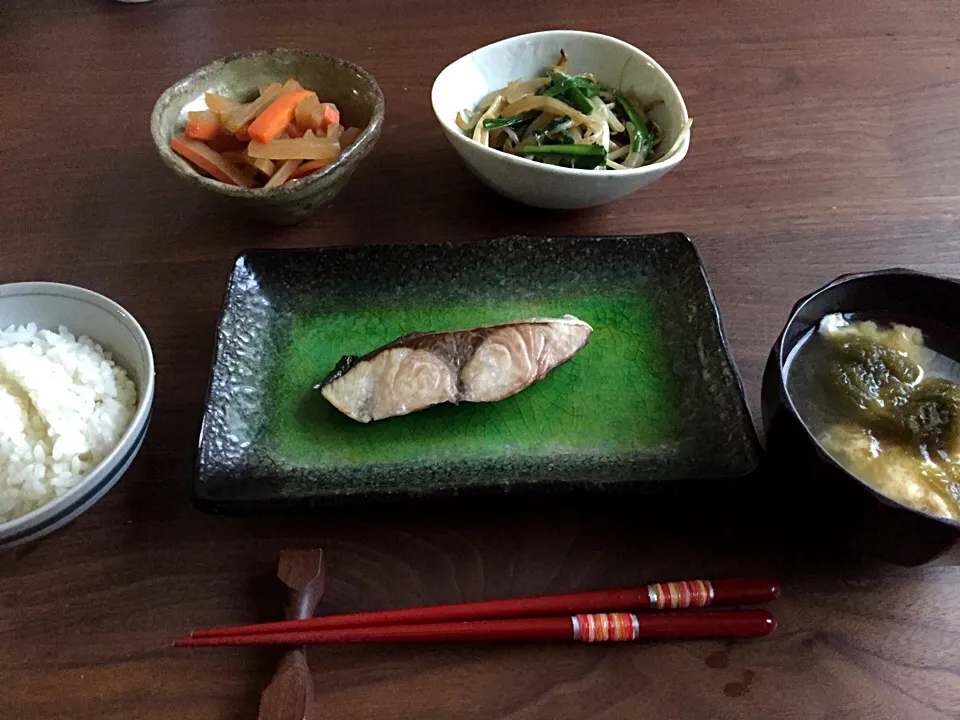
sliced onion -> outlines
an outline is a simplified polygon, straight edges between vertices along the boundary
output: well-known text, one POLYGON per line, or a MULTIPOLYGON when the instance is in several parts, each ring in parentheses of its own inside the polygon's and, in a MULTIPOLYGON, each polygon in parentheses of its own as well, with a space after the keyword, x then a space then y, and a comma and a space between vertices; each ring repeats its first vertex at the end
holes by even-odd
POLYGON ((490 132, 484 126, 483 122, 484 120, 498 117, 504 105, 504 101, 503 97, 498 95, 484 114, 480 116, 474 130, 473 139, 481 144, 489 146, 490 132))
POLYGON ((528 81, 515 81, 510 83, 501 91, 507 103, 515 102, 529 95, 533 95, 541 88, 550 83, 550 78, 543 77, 528 81))
POLYGON ((624 131, 624 126, 616 116, 612 109, 613 105, 609 106, 602 101, 599 97, 591 98, 591 102, 604 119, 609 126, 609 130, 614 134, 620 133, 624 131))
POLYGON ((480 100, 475 106, 474 111, 478 114, 485 112, 498 96, 504 96, 507 103, 515 102, 529 95, 533 95, 542 87, 550 83, 550 79, 544 77, 526 81, 520 80, 510 82, 507 86, 491 91, 480 100))
POLYGON ((461 112, 465 115, 465 119, 461 118, 461 114, 459 111, 455 120, 458 127, 465 132, 473 131, 480 113, 474 113, 469 110, 464 110, 461 112))
POLYGON ((614 150, 608 153, 607 158, 609 160, 619 160, 626 157, 630 151, 630 145, 625 145, 614 150))
POLYGON ((558 116, 566 115, 578 125, 582 124, 594 129, 598 129, 601 121, 598 114, 585 115, 557 98, 537 95, 526 97, 503 108, 503 116, 512 117, 531 110, 538 110, 558 116))
POLYGON ((542 112, 539 116, 530 123, 521 139, 521 144, 532 139, 535 133, 545 128, 553 119, 551 115, 542 112))

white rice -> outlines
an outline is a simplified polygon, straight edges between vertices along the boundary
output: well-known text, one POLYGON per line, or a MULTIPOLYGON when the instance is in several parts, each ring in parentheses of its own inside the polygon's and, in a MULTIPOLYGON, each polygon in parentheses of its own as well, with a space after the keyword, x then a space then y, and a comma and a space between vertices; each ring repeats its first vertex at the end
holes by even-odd
POLYGON ((0 522, 7 522, 44 504, 74 487, 115 447, 130 424, 136 409, 137 389, 125 370, 114 363, 110 355, 88 337, 76 338, 62 325, 57 332, 41 330, 31 323, 20 327, 11 326, 0 332, 0 522))

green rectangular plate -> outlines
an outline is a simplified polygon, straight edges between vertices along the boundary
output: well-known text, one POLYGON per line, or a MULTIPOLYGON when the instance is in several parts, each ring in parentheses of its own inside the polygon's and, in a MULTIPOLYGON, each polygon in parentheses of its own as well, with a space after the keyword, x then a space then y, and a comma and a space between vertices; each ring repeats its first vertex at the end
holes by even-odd
POLYGON ((336 502, 521 489, 602 488, 666 489, 665 481, 734 479, 752 473, 759 464, 759 445, 725 341, 713 295, 693 242, 682 234, 639 237, 505 238, 481 243, 370 246, 292 251, 252 251, 239 256, 227 288, 200 442, 195 489, 196 501, 205 509, 227 512, 318 506, 336 502), (408 332, 464 328, 524 318, 560 316, 569 312, 595 327, 591 341, 577 356, 525 391, 498 403, 449 405, 364 425, 339 414, 314 388, 344 355, 362 355, 408 332))

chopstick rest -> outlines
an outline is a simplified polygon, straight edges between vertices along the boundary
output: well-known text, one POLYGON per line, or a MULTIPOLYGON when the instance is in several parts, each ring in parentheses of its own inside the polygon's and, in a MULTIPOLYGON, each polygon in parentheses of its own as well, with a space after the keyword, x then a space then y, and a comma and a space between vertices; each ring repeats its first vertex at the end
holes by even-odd
MULTIPOLYGON (((275 720, 279 718, 302 720, 315 720, 319 718, 312 677, 308 666, 304 646, 296 646, 287 651, 270 683, 261 694, 258 720, 275 720)), ((312 616, 324 593, 325 563, 322 549, 304 550, 289 549, 281 551, 277 576, 288 589, 288 599, 286 613, 287 619, 304 619, 312 616)))

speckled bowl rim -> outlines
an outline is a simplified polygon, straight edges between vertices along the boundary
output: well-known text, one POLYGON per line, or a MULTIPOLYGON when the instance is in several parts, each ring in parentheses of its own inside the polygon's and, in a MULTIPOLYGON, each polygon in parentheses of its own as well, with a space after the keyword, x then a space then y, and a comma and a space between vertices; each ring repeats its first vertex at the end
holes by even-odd
POLYGON ((672 77, 654 58, 628 42, 607 34, 565 29, 553 29, 511 36, 473 50, 450 63, 437 75, 431 89, 431 106, 437 120, 450 137, 467 143, 478 151, 507 165, 538 168, 548 175, 587 176, 596 178, 601 182, 616 182, 617 178, 622 179, 646 175, 666 169, 671 169, 681 162, 688 153, 691 140, 691 132, 687 133, 679 149, 671 157, 644 166, 611 172, 600 172, 590 169, 569 168, 541 163, 518 157, 477 143, 465 135, 455 124, 452 119, 441 117, 435 99, 437 84, 443 74, 456 64, 482 51, 494 48, 502 44, 527 39, 545 39, 549 36, 570 35, 594 38, 620 46, 652 66, 677 93, 684 122, 690 119, 684 98, 672 77))
POLYGON ((0 284, 0 296, 18 296, 41 292, 58 295, 74 303, 85 302, 100 308, 118 318, 134 337, 141 350, 146 381, 144 387, 138 387, 137 407, 129 425, 111 451, 78 483, 65 493, 14 519, 0 523, 0 548, 11 547, 47 533, 47 528, 57 529, 68 522, 75 511, 85 512, 83 505, 95 495, 98 489, 112 485, 119 480, 118 468, 128 465, 139 451, 148 427, 155 395, 155 363, 153 351, 147 334, 132 314, 116 302, 101 294, 83 287, 62 283, 39 281, 0 284))
POLYGON ((235 197, 265 199, 283 198, 302 194, 335 169, 363 159, 372 148, 380 132, 384 116, 384 95, 374 77, 360 66, 344 59, 324 53, 284 48, 274 48, 265 50, 243 51, 219 58, 182 78, 166 89, 158 98, 151 113, 150 128, 155 145, 163 161, 183 178, 198 181, 204 187, 220 194, 235 197), (310 60, 344 67, 356 73, 374 93, 376 100, 371 118, 355 142, 343 152, 335 161, 318 172, 313 173, 293 184, 272 188, 244 188, 226 184, 207 177, 194 170, 188 163, 170 149, 164 135, 160 120, 164 104, 176 93, 189 84, 213 75, 229 64, 238 60, 274 55, 296 56, 310 60))

